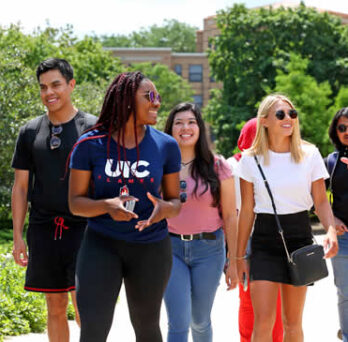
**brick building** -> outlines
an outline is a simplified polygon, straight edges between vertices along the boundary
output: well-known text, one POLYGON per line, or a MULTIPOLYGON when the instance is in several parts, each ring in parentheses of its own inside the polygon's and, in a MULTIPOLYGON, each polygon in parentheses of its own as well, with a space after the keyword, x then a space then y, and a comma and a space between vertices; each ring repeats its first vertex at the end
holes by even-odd
MULTIPOLYGON (((210 75, 209 64, 206 52, 209 46, 209 38, 220 34, 215 21, 216 15, 203 18, 203 29, 196 32, 196 52, 188 53, 179 53, 173 52, 171 48, 104 48, 110 50, 115 57, 119 57, 123 63, 128 65, 134 63, 147 62, 164 64, 188 81, 192 87, 195 93, 194 98, 194 102, 204 107, 208 103, 210 91, 213 88, 221 87, 221 84, 217 83, 210 75)), ((348 14, 316 9, 321 12, 325 11, 330 14, 335 15, 341 18, 343 24, 348 24, 348 14)), ((283 1, 270 5, 274 8, 283 7, 297 7, 297 3, 283 1)))
POLYGON ((192 87, 195 93, 193 101, 201 106, 205 106, 209 99, 209 90, 218 86, 217 84, 210 76, 208 59, 206 53, 202 52, 184 53, 179 53, 173 52, 171 48, 104 48, 111 51, 113 55, 121 59, 121 63, 128 64, 146 62, 157 63, 161 63, 167 66, 188 81, 192 87))

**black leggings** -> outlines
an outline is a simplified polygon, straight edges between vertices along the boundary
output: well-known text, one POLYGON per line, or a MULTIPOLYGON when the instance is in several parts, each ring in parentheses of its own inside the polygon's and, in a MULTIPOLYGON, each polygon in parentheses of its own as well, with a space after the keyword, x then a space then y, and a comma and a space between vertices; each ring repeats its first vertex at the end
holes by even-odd
POLYGON ((112 324, 114 310, 123 279, 124 281, 131 320, 135 333, 137 342, 161 342, 162 338, 159 325, 161 303, 171 270, 172 260, 171 246, 169 236, 159 242, 143 243, 131 243, 120 240, 116 240, 102 236, 88 228, 83 239, 77 262, 77 300, 81 321, 81 331, 80 342, 105 342, 112 324))

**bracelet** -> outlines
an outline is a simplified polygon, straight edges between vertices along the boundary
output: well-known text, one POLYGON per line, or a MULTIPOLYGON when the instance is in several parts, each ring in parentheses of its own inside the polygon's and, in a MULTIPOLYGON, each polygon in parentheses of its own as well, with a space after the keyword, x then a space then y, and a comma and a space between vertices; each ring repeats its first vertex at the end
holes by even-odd
POLYGON ((248 258, 248 256, 246 253, 244 256, 238 257, 239 256, 234 257, 234 259, 239 260, 244 260, 248 258))

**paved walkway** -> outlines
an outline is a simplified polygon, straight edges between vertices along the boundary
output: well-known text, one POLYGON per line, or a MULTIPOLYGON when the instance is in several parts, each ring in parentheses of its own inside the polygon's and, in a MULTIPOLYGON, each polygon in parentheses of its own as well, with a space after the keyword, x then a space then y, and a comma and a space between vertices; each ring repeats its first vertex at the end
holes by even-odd
MULTIPOLYGON (((328 261, 329 273, 329 277, 318 282, 308 290, 303 322, 305 338, 306 342, 333 342, 338 341, 336 336, 338 328, 338 316, 336 306, 336 290, 333 283, 333 279, 331 263, 328 261)), ((239 341, 238 326, 238 294, 236 290, 227 292, 223 277, 217 293, 213 309, 212 316, 214 331, 214 342, 220 342, 239 341)), ((109 335, 108 342, 120 341, 125 342, 131 342, 135 341, 134 334, 129 319, 128 311, 124 291, 122 290, 115 312, 115 320, 109 335)), ((29 334, 4 340, 10 342, 48 342, 46 334, 29 334)), ((79 334, 78 328, 74 322, 70 322, 71 332, 71 342, 77 342, 79 334)), ((167 322, 165 309, 163 306, 161 317, 161 327, 165 341, 167 326, 167 322)), ((317 238, 319 244, 322 240, 322 235, 318 235, 317 238)))

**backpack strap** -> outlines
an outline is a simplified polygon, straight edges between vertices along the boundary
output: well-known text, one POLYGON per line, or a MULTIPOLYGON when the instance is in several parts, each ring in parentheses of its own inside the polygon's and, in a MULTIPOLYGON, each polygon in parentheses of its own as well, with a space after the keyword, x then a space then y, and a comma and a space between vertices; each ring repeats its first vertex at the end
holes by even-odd
POLYGON ((330 202, 331 206, 333 202, 332 193, 332 184, 334 172, 337 164, 339 153, 338 151, 333 151, 335 152, 330 153, 327 158, 327 167, 330 177, 329 181, 329 185, 328 189, 330 190, 330 202))
POLYGON ((333 173, 334 170, 337 163, 339 153, 336 151, 329 154, 327 160, 327 165, 328 171, 330 175, 330 179, 332 177, 333 173))
MULTIPOLYGON (((32 152, 35 139, 39 131, 44 118, 46 114, 44 114, 34 119, 27 124, 26 132, 27 136, 26 141, 28 147, 31 152, 32 152)), ((27 200, 30 202, 32 197, 32 193, 34 185, 34 180, 33 182, 34 175, 34 171, 32 167, 29 171, 28 186, 27 200)))
POLYGON ((96 124, 97 118, 97 117, 91 114, 86 113, 81 111, 79 111, 80 116, 77 121, 78 123, 77 127, 78 131, 78 135, 80 136, 88 129, 92 127, 96 124))

